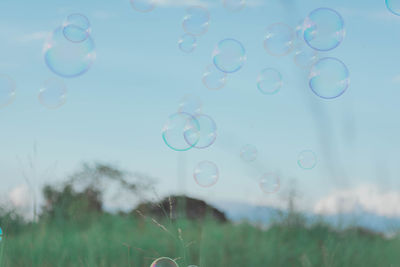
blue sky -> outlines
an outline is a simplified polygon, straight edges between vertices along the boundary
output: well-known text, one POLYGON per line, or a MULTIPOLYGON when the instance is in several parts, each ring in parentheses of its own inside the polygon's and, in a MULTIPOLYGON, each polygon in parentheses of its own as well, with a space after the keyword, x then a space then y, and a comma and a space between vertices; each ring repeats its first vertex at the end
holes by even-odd
POLYGON ((398 154, 400 129, 399 115, 400 55, 398 51, 400 18, 386 10, 384 1, 340 1, 252 0, 241 12, 230 12, 224 9, 220 1, 179 1, 165 0, 151 13, 139 13, 132 9, 128 1, 61 0, 57 1, 20 1, 2 0, 0 4, 0 72, 13 77, 17 84, 16 102, 1 110, 0 192, 5 195, 24 183, 17 157, 21 158, 25 165, 35 143, 38 149, 38 169, 43 170, 56 163, 57 167, 49 177, 36 179, 36 185, 60 180, 85 161, 110 162, 128 170, 144 172, 158 178, 157 190, 162 194, 184 190, 192 195, 210 199, 225 199, 283 206, 282 195, 293 180, 301 195, 300 203, 305 209, 315 209, 343 192, 366 194, 364 188, 374 192, 378 202, 364 205, 379 206, 389 194, 395 201, 400 195, 398 154), (274 57, 266 53, 263 47, 263 36, 265 28, 272 23, 283 22, 293 27, 312 10, 319 7, 330 7, 340 12, 345 21, 346 35, 342 44, 330 52, 320 53, 319 57, 332 56, 341 59, 349 69, 351 82, 347 92, 336 100, 323 100, 313 94, 307 84, 307 71, 299 69, 293 62, 293 53, 283 57, 274 57), (63 79, 68 88, 67 103, 57 110, 49 110, 39 104, 37 94, 42 83, 55 75, 45 65, 42 52, 45 36, 60 25, 67 15, 76 12, 86 14, 92 25, 92 36, 96 44, 96 61, 87 73, 77 78, 63 79), (161 137, 161 129, 168 116, 177 110, 181 98, 188 94, 195 95, 203 101, 203 112, 213 117, 217 124, 218 134, 216 142, 209 149, 174 152, 166 146, 161 137), (219 91, 208 90, 200 81, 206 66, 210 64, 212 51, 217 42, 226 38, 234 38, 242 42, 247 52, 247 60, 243 68, 235 74, 229 75, 227 85, 219 91), (211 17, 209 31, 198 39, 196 50, 189 55, 178 50, 177 41, 184 32, 181 25, 187 5, 200 4, 208 7, 211 17), (193 168, 200 160, 212 160, 220 168, 220 179, 216 185, 207 189, 199 188, 192 179, 193 168), (257 74, 266 67, 276 68, 282 73, 284 85, 279 93, 271 96, 263 95, 256 89, 257 74), (257 184, 258 177, 264 172, 280 172, 282 179, 282 194, 263 195, 257 184), (311 171, 301 170, 296 163, 298 153, 305 149, 313 149, 318 155, 318 165, 311 171), (255 145, 260 153, 256 163, 244 164, 239 157, 240 147, 249 143, 255 145), (178 164, 183 164, 184 186, 177 180, 178 164))

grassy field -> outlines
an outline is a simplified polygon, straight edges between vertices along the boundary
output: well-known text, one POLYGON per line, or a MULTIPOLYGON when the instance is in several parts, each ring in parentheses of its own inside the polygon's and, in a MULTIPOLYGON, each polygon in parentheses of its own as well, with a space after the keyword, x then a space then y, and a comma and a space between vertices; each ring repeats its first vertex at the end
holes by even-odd
POLYGON ((197 222, 182 220, 172 223, 168 220, 157 222, 148 217, 146 220, 130 216, 109 215, 105 214, 90 223, 57 222, 30 224, 14 231, 11 225, 3 227, 5 234, 0 246, 0 266, 103 266, 149 266, 154 258, 165 256, 176 259, 180 267, 193 264, 203 267, 226 266, 233 267, 256 266, 335 266, 339 267, 370 266, 383 267, 400 266, 400 237, 389 240, 377 235, 353 229, 339 232, 323 225, 316 225, 309 227, 276 225, 265 230, 248 224, 221 224, 211 221, 197 222), (8 227, 11 232, 7 232, 8 227))

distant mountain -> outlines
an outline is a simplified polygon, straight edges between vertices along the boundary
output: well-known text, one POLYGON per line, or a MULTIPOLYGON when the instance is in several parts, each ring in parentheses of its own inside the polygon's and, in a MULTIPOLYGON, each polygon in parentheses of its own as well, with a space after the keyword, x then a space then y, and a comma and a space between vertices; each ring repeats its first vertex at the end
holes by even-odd
MULTIPOLYGON (((348 213, 333 215, 326 215, 322 216, 317 214, 309 213, 303 213, 309 222, 314 222, 318 220, 321 220, 336 227, 360 226, 377 232, 388 233, 398 230, 400 230, 400 217, 388 217, 379 215, 361 210, 354 213, 348 213)), ((212 202, 213 205, 225 213, 228 218, 233 221, 247 221, 251 223, 259 223, 267 225, 275 219, 279 219, 279 214, 283 215, 287 214, 287 211, 265 206, 257 206, 245 203, 224 201, 226 202, 212 202)))

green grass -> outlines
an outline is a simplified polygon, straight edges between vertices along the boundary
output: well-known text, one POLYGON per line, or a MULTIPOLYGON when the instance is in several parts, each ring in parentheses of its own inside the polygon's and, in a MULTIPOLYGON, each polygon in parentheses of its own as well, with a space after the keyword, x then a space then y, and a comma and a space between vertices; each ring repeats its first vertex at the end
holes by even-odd
POLYGON ((154 258, 165 256, 177 259, 178 264, 185 267, 191 264, 207 267, 220 266, 226 267, 291 266, 331 266, 344 267, 365 266, 383 267, 400 266, 400 238, 386 239, 379 236, 364 234, 354 231, 338 232, 322 225, 307 228, 303 227, 276 226, 265 230, 246 224, 219 224, 212 221, 196 222, 181 220, 173 224, 168 221, 159 222, 166 226, 167 231, 150 220, 144 220, 132 217, 104 215, 92 223, 85 225, 74 223, 59 222, 31 224, 11 233, 6 232, 0 246, 0 266, 24 266, 108 266, 149 266, 154 258), (183 232, 180 236, 178 228, 183 232))

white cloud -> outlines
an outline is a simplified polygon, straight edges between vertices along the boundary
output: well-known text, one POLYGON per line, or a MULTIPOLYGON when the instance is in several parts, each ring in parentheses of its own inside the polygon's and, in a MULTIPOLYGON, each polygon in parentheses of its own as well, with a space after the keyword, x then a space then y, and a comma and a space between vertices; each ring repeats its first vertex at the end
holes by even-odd
POLYGON ((392 82, 395 83, 400 83, 400 74, 395 75, 392 79, 392 82))
POLYGON ((392 217, 400 217, 400 191, 384 191, 373 185, 363 185, 352 189, 336 191, 321 199, 314 205, 314 212, 320 214, 333 214, 355 212, 360 210, 377 214, 378 215, 392 217))
POLYGON ((52 33, 45 31, 37 31, 39 32, 34 32, 26 34, 23 34, 17 37, 17 41, 21 43, 25 43, 35 41, 43 41, 52 33))

